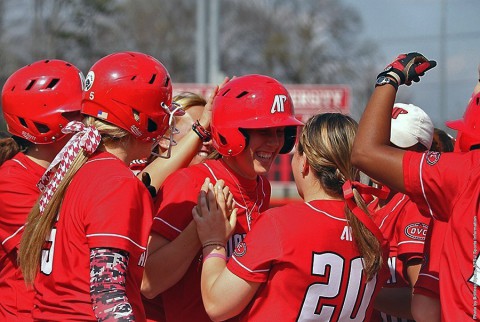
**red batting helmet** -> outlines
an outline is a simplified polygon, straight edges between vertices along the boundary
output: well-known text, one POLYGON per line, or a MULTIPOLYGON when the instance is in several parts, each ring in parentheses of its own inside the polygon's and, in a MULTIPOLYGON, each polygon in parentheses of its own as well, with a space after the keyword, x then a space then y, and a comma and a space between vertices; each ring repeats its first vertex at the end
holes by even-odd
POLYGON ((60 131, 70 120, 65 116, 70 113, 79 113, 81 104, 83 81, 83 76, 80 70, 73 65, 65 61, 52 59, 37 61, 18 70, 11 75, 4 84, 2 92, 2 108, 8 131, 12 134, 37 144, 49 144, 66 136, 60 131))
POLYGON ((157 60, 151 56, 136 52, 120 52, 106 56, 95 63, 91 68, 85 80, 85 90, 82 102, 82 113, 104 120, 128 131, 136 138, 145 141, 154 141, 164 134, 168 128, 168 115, 166 111, 171 105, 172 97, 172 89, 170 75, 164 66, 157 60))
POLYGON ((447 121, 445 124, 450 128, 458 131, 455 147, 463 152, 470 151, 472 147, 476 145, 480 145, 480 92, 474 95, 473 95, 465 111, 462 119, 451 121, 447 121))
POLYGON ((233 156, 238 154, 247 146, 247 139, 240 129, 255 129, 279 127, 286 127, 284 144, 279 153, 287 153, 294 147, 296 136, 296 127, 304 124, 295 118, 293 102, 286 88, 279 82, 271 77, 253 74, 235 78, 222 87, 214 99, 212 109, 212 117, 211 128, 213 144, 219 153, 226 156, 233 156))

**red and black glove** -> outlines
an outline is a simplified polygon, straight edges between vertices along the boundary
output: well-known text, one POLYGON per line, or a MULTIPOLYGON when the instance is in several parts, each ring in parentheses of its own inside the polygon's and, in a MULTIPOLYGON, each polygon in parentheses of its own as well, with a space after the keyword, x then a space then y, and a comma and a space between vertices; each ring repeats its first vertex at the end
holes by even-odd
POLYGON ((394 78, 399 85, 405 84, 408 86, 412 84, 412 81, 416 82, 420 82, 420 76, 423 76, 427 70, 434 68, 437 64, 436 61, 429 60, 421 54, 416 52, 411 53, 399 55, 396 59, 385 68, 384 71, 377 76, 377 79, 382 76, 389 76, 394 78))

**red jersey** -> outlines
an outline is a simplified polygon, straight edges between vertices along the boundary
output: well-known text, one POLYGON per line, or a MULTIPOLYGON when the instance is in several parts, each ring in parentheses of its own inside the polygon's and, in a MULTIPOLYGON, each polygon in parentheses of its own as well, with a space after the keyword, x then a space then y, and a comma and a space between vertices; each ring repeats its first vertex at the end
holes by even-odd
POLYGON ((250 303, 240 316, 243 321, 338 321, 343 320, 368 321, 373 307, 373 300, 386 278, 381 278, 377 275, 368 282, 363 274, 362 257, 358 251, 345 215, 345 201, 317 200, 305 203, 294 203, 278 208, 272 208, 260 216, 251 232, 248 233, 246 239, 236 249, 226 267, 234 274, 245 280, 262 284, 250 303))
POLYGON ((465 321, 479 318, 479 303, 476 299, 480 294, 480 263, 478 259, 478 254, 480 250, 478 220, 479 215, 480 179, 480 151, 476 150, 468 153, 446 153, 442 154, 430 151, 422 154, 420 153, 406 152, 403 161, 405 188, 407 192, 423 213, 429 213, 441 220, 448 221, 441 259, 439 287, 443 321, 465 321))
POLYGON ((439 272, 441 261, 441 253, 443 249, 443 245, 447 227, 447 223, 440 221, 431 219, 429 226, 429 230, 427 234, 425 245, 423 264, 416 283, 414 287, 414 293, 439 299, 439 272))
POLYGON ((17 252, 24 226, 29 213, 38 198, 40 192, 36 185, 46 169, 34 162, 22 153, 18 153, 14 158, 5 162, 0 168, 0 238, 2 246, 0 250, 0 321, 25 321, 32 320, 31 314, 34 293, 32 289, 27 289, 20 269, 17 263, 17 252))
MULTIPOLYGON (((235 248, 244 238, 254 221, 260 213, 268 209, 270 200, 271 188, 265 176, 258 176, 256 180, 246 179, 236 174, 221 160, 208 160, 203 163, 179 170, 168 177, 160 189, 157 198, 159 209, 155 217, 152 230, 169 240, 174 240, 192 220, 192 209, 197 203, 197 197, 206 177, 210 177, 212 184, 218 180, 223 179, 233 195, 238 212, 235 231, 227 244, 227 257, 231 254, 235 248)), ((201 254, 200 249, 198 254, 181 280, 169 289, 162 293, 162 297, 167 321, 179 322, 184 321, 210 321, 203 305, 200 288, 201 272, 201 254)))
MULTIPOLYGON (((374 211, 374 221, 379 227, 386 239, 390 241, 390 246, 388 264, 390 275, 385 287, 396 288, 411 287, 406 276, 407 263, 413 259, 421 259, 423 256, 424 245, 430 219, 421 215, 416 205, 412 202, 408 196, 402 193, 396 193, 386 205, 375 211, 376 203, 369 206, 370 210, 374 211)), ((410 321, 407 319, 403 319, 375 311, 371 321, 410 321)))
POLYGON ((140 294, 140 287, 145 259, 145 252, 152 220, 152 201, 149 193, 143 184, 121 160, 106 152, 102 152, 93 156, 78 170, 66 191, 57 222, 43 251, 41 267, 34 284, 36 292, 33 314, 34 319, 46 321, 97 321, 94 314, 90 297, 90 248, 115 248, 129 252, 126 282, 126 294, 138 321, 145 321, 145 316, 140 294))

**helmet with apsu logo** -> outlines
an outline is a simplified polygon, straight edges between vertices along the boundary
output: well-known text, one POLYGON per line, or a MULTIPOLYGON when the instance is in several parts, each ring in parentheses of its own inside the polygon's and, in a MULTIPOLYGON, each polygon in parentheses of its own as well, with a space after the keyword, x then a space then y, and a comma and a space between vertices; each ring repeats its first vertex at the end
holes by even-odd
POLYGON ((145 141, 155 141, 167 131, 169 117, 167 112, 171 105, 172 99, 171 77, 165 67, 156 59, 146 54, 135 52, 120 52, 106 56, 95 63, 91 68, 85 80, 85 89, 82 102, 82 113, 98 118, 115 125, 128 131, 137 139, 145 141))
POLYGON ((463 118, 458 120, 444 122, 450 128, 458 131, 455 144, 455 149, 462 152, 466 152, 471 151, 472 147, 480 145, 480 92, 472 96, 466 109, 464 113, 463 118))
POLYGON ((225 156, 234 156, 242 152, 247 144, 246 134, 241 129, 259 129, 279 127, 285 127, 285 140, 280 152, 282 154, 290 152, 295 143, 296 135, 296 127, 304 124, 295 118, 293 102, 286 88, 279 82, 273 78, 262 75, 253 74, 239 77, 233 79, 220 89, 213 102, 211 128, 213 145, 218 152, 225 156))
POLYGON ((9 132, 14 135, 25 139, 36 144, 48 144, 62 139, 66 134, 61 132, 62 128, 67 125, 69 121, 77 115, 79 116, 83 86, 83 75, 79 69, 70 63, 62 60, 51 59, 38 61, 19 69, 8 78, 3 87, 2 94, 2 110, 9 132))

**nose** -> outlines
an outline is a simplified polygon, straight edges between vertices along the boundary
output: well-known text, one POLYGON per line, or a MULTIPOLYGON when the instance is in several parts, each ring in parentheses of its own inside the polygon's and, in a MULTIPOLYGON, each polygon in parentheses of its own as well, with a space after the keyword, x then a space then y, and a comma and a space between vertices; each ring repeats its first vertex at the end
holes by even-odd
POLYGON ((284 140, 284 133, 275 129, 272 129, 272 131, 270 135, 269 136, 268 145, 272 146, 277 147, 283 146, 284 140))

